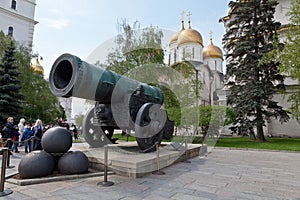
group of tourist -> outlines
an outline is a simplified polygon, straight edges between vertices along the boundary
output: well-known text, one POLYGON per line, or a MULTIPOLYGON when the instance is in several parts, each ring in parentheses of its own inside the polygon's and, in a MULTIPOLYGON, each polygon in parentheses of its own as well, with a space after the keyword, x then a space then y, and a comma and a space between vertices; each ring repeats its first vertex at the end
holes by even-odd
MULTIPOLYGON (((44 132, 55 125, 51 124, 44 127, 41 120, 39 119, 33 124, 29 123, 22 117, 17 125, 14 124, 14 117, 8 117, 6 124, 1 131, 1 139, 4 146, 16 153, 19 153, 18 147, 24 144, 25 153, 29 153, 33 150, 42 150, 41 140, 44 132)), ((79 139, 78 138, 78 133, 77 128, 73 122, 70 128, 69 124, 60 119, 58 125, 67 129, 68 130, 72 131, 75 140, 79 139)))

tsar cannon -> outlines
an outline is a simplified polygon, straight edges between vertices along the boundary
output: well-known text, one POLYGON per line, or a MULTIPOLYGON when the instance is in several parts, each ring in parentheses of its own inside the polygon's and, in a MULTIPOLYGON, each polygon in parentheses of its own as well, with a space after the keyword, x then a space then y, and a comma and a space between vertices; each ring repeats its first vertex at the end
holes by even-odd
POLYGON ((114 130, 119 129, 123 131, 132 131, 136 138, 139 148, 144 152, 154 151, 156 144, 160 144, 163 138, 168 139, 172 137, 174 129, 174 122, 169 119, 167 113, 162 107, 164 99, 162 91, 157 87, 151 86, 118 74, 98 66, 92 65, 71 54, 64 54, 57 58, 52 67, 49 78, 49 82, 50 88, 53 94, 59 97, 75 97, 92 100, 96 100, 95 107, 88 111, 83 121, 83 126, 82 130, 83 136, 87 142, 92 147, 100 147, 112 141, 114 130))

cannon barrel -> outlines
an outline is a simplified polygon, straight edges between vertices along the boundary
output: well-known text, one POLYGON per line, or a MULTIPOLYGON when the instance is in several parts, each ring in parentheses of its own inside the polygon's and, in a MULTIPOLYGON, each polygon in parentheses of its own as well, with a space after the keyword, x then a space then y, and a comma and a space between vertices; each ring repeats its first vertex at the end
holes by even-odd
POLYGON ((134 92, 138 88, 142 86, 145 94, 150 101, 160 103, 162 106, 163 102, 163 94, 160 89, 137 81, 105 69, 103 67, 92 65, 71 54, 64 54, 57 58, 52 67, 49 78, 49 85, 52 92, 55 96, 64 97, 75 97, 98 101, 99 102, 105 104, 110 104, 113 92, 118 96, 114 96, 114 103, 115 99, 123 102, 124 95, 134 92), (121 84, 117 82, 121 80, 121 84))

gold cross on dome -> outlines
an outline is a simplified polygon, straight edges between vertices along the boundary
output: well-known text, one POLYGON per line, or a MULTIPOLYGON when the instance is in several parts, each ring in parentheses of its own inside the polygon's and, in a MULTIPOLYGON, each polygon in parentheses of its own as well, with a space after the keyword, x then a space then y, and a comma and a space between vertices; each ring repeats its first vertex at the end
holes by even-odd
POLYGON ((183 10, 181 14, 182 18, 182 21, 184 21, 185 10, 184 12, 183 10))
POLYGON ((190 16, 192 15, 190 11, 189 11, 187 15, 188 17, 189 22, 190 20, 190 16))
POLYGON ((211 40, 212 38, 212 36, 213 32, 211 30, 209 33, 211 40))

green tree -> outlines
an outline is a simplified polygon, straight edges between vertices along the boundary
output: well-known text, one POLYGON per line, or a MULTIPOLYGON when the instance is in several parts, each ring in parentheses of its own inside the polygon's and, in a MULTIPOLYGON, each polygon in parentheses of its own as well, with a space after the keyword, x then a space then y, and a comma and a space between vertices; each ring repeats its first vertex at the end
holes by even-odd
POLYGON ((136 22, 131 26, 124 20, 119 26, 122 33, 117 36, 115 41, 116 47, 113 51, 108 54, 107 63, 107 69, 114 71, 120 74, 126 73, 133 68, 152 63, 163 64, 164 52, 161 46, 162 39, 163 35, 162 31, 157 28, 152 26, 142 29, 137 29, 138 25, 138 22, 136 22))
POLYGON ((59 104, 57 97, 52 94, 49 88, 48 83, 40 74, 35 74, 30 68, 27 70, 33 73, 25 75, 23 81, 24 85, 22 93, 23 93, 25 97, 23 103, 22 112, 21 112, 26 119, 31 121, 35 121, 37 119, 42 119, 43 123, 47 123, 55 121, 62 115, 62 110, 59 104))
POLYGON ((8 47, 4 50, 4 54, 1 60, 0 67, 0 109, 1 123, 5 123, 6 118, 10 116, 17 117, 19 116, 19 111, 21 107, 21 100, 23 96, 20 94, 21 84, 20 86, 18 67, 16 64, 16 57, 15 59, 16 51, 15 42, 11 39, 8 47))
MULTIPOLYGON (((281 73, 285 74, 298 81, 298 84, 300 84, 300 27, 300 0, 296 0, 292 2, 290 11, 288 14, 291 23, 289 27, 288 31, 286 35, 286 38, 283 50, 281 52, 281 48, 278 48, 278 51, 276 53, 277 57, 281 63, 280 67, 281 73)), ((299 86, 294 89, 294 93, 288 98, 292 103, 291 109, 293 116, 295 116, 298 121, 300 121, 300 92, 299 86)))
POLYGON ((263 131, 263 126, 265 126, 265 121, 273 117, 279 117, 280 121, 287 121, 289 117, 286 111, 276 102, 272 100, 273 95, 277 92, 281 84, 274 84, 283 82, 283 76, 279 74, 278 66, 280 64, 271 60, 260 61, 264 55, 273 50, 273 44, 277 37, 277 31, 280 27, 280 23, 274 21, 274 16, 275 8, 278 2, 270 0, 250 0, 244 1, 229 2, 229 6, 232 10, 231 17, 227 24, 227 31, 223 38, 227 53, 226 57, 227 61, 227 86, 230 91, 227 101, 233 108, 236 114, 236 120, 233 125, 232 130, 237 131, 242 128, 250 132, 256 127, 257 138, 261 141, 266 141, 263 131))
POLYGON ((75 124, 76 124, 78 128, 82 127, 83 121, 85 115, 83 114, 78 114, 80 115, 76 115, 75 118, 75 124))
MULTIPOLYGON (((57 98, 51 92, 49 88, 48 83, 42 76, 35 73, 31 67, 30 63, 32 56, 29 48, 25 46, 19 45, 11 38, 7 36, 2 32, 0 32, 0 58, 4 57, 4 52, 9 51, 11 40, 15 45, 14 62, 17 67, 17 72, 18 74, 17 81, 21 83, 22 87, 21 87, 16 84, 15 85, 19 87, 18 94, 24 98, 19 98, 19 109, 14 113, 9 112, 9 116, 12 116, 16 118, 23 117, 27 120, 33 122, 39 118, 43 120, 43 122, 47 123, 56 119, 61 115, 62 110, 58 102, 57 98)), ((1 95, 0 100, 5 102, 5 96, 1 95)), ((2 121, 7 117, 1 113, 2 121)), ((9 75, 1 72, 0 78, 3 75, 7 76, 9 75)), ((2 86, 6 85, 1 83, 1 87, 2 86)), ((11 66, 9 69, 12 70, 11 66)), ((2 109, 4 106, 1 106, 2 109)))
POLYGON ((234 122, 235 118, 235 114, 233 110, 229 107, 223 106, 218 106, 214 105, 212 106, 199 106, 199 125, 201 129, 201 134, 203 135, 202 140, 203 141, 204 141, 209 129, 210 127, 212 131, 213 132, 217 134, 220 127, 228 125, 234 122))

